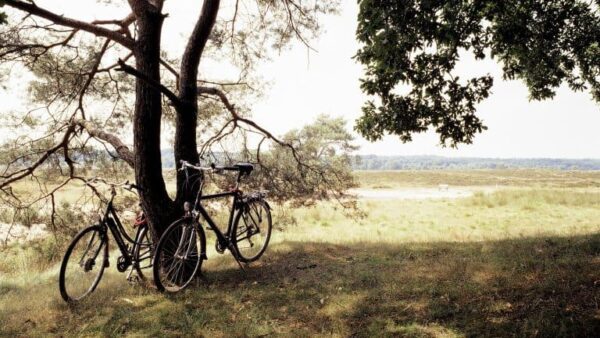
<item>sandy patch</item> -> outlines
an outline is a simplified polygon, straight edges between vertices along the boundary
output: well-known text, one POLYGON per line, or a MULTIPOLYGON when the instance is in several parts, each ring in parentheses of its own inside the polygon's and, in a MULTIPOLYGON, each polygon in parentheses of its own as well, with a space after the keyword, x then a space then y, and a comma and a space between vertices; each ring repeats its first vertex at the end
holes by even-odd
MULTIPOLYGON (((458 187, 447 187, 442 188, 412 188, 390 189, 350 189, 349 193, 357 195, 359 199, 367 199, 374 200, 387 199, 414 200, 437 199, 451 199, 466 198, 472 196, 476 191, 480 191, 483 189, 474 189, 458 187)), ((491 189, 485 189, 486 192, 491 189)))
POLYGON ((0 223, 0 243, 25 242, 45 237, 48 233, 47 228, 45 224, 33 224, 29 228, 19 224, 15 224, 13 225, 4 223, 0 223))

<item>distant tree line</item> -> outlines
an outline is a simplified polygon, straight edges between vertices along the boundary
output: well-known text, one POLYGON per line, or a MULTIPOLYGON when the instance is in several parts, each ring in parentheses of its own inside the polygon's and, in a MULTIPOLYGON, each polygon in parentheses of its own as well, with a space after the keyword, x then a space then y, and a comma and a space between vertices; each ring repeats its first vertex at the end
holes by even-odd
POLYGON ((436 156, 388 156, 366 155, 355 155, 352 159, 352 167, 356 170, 425 170, 464 169, 524 169, 528 168, 543 169, 570 170, 600 170, 600 159, 564 159, 542 158, 455 158, 436 156))
MULTIPOLYGON (((600 159, 571 159, 549 158, 491 158, 463 157, 455 158, 429 155, 403 156, 357 155, 353 155, 348 157, 352 170, 439 170, 482 169, 544 169, 567 170, 600 170, 600 159)), ((108 170, 106 168, 111 167, 113 171, 121 171, 121 175, 131 174, 130 170, 121 166, 117 166, 117 160, 105 151, 98 149, 86 149, 86 152, 78 152, 73 155, 74 160, 83 161, 92 169, 108 170)), ((220 152, 214 152, 203 161, 206 165, 211 162, 220 163, 233 163, 245 159, 243 154, 227 154, 220 152)), ((173 151, 165 147, 161 152, 163 168, 168 169, 175 169, 173 151)))

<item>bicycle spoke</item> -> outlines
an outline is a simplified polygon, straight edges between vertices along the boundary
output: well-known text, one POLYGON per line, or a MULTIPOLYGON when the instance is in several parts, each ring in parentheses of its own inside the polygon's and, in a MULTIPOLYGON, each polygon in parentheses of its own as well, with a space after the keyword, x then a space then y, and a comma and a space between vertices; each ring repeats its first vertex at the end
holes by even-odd
POLYGON ((246 206, 237 220, 235 232, 235 243, 239 256, 245 261, 252 261, 258 258, 263 253, 268 241, 270 234, 270 219, 266 205, 261 202, 253 201, 246 206))
POLYGON ((177 291, 187 285, 191 280, 197 268, 201 262, 201 258, 198 252, 198 237, 196 229, 193 224, 180 223, 168 229, 160 243, 160 253, 158 251, 160 266, 155 268, 155 279, 159 279, 162 287, 170 291, 177 291), (157 276, 156 271, 159 271, 157 276))
POLYGON ((60 281, 61 294, 64 299, 68 301, 75 301, 84 297, 93 290, 101 278, 104 267, 104 255, 98 259, 101 252, 106 252, 106 242, 102 240, 99 228, 88 228, 80 233, 73 241, 69 248, 61 266, 60 281))

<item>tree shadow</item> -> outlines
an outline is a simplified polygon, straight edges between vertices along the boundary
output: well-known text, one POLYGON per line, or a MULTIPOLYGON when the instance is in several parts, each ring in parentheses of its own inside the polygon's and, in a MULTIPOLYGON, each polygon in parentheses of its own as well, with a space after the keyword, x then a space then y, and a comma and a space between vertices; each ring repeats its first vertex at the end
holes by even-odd
POLYGON ((414 336, 462 335, 469 336, 596 336, 600 331, 600 234, 590 236, 525 238, 488 242, 466 243, 430 243, 384 244, 357 243, 348 245, 334 245, 326 243, 289 242, 274 246, 262 260, 245 273, 230 265, 221 268, 214 264, 205 268, 205 289, 208 299, 216 292, 224 292, 238 297, 239 308, 256 311, 261 316, 272 320, 274 333, 293 332, 363 336, 383 335, 414 336))
POLYGON ((121 274, 109 273, 89 299, 77 306, 67 306, 59 298, 54 280, 32 287, 3 283, 1 297, 10 300, 11 309, 1 309, 0 315, 7 325, 0 328, 0 333, 32 336, 48 334, 85 335, 157 335, 262 336, 274 335, 313 336, 329 335, 362 337, 383 336, 434 337, 443 336, 559 336, 574 337, 597 336, 600 331, 600 234, 585 236, 524 238, 496 241, 457 243, 360 243, 338 244, 311 242, 285 242, 273 244, 259 262, 254 263, 243 273, 230 256, 211 256, 196 284, 175 295, 160 294, 151 289, 126 285, 121 274))

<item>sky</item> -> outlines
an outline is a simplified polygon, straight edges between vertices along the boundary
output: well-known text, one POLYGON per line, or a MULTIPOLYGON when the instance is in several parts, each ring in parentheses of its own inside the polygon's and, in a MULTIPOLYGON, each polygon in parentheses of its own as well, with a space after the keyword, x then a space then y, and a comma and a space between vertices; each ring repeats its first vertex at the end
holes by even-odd
MULTIPOLYGON (((463 76, 474 76, 490 73, 496 78, 492 95, 478 106, 478 113, 489 129, 476 137, 472 145, 460 145, 458 149, 442 148, 437 135, 433 132, 417 135, 411 143, 402 144, 397 137, 389 136, 378 142, 371 143, 357 136, 357 142, 361 147, 359 153, 385 155, 435 155, 455 157, 511 157, 600 158, 600 104, 594 102, 589 93, 574 93, 565 86, 560 88, 553 100, 539 102, 529 101, 527 87, 521 81, 502 81, 500 65, 491 60, 477 61, 466 55, 457 68, 456 74, 463 76)), ((347 118, 349 129, 361 114, 361 106, 368 98, 360 92, 359 82, 363 68, 352 59, 359 47, 354 34, 356 29, 358 8, 356 1, 344 1, 341 13, 337 16, 327 17, 323 22, 324 32, 312 46, 319 52, 307 54, 306 47, 299 45, 285 53, 271 65, 265 67, 265 72, 273 75, 273 85, 268 95, 255 109, 256 119, 281 132, 308 122, 321 113, 347 118)))
MULTIPOLYGON (((436 155, 453 157, 582 158, 600 158, 600 104, 594 102, 589 93, 574 93, 565 86, 558 89, 555 99, 541 102, 529 101, 527 88, 521 81, 502 81, 500 65, 491 60, 476 61, 469 55, 464 55, 458 66, 456 74, 462 76, 477 76, 489 73, 495 77, 495 84, 492 90, 493 94, 478 106, 478 113, 489 129, 476 136, 472 145, 459 145, 458 149, 439 147, 439 137, 433 132, 415 135, 414 140, 406 144, 401 143, 397 137, 387 136, 382 141, 371 143, 355 134, 360 154, 395 155, 436 155)), ((355 120, 361 115, 361 107, 368 98, 360 90, 358 83, 364 69, 351 58, 360 47, 355 38, 358 8, 355 0, 344 0, 339 14, 325 17, 321 20, 323 33, 310 44, 316 51, 310 51, 302 44, 296 43, 289 49, 274 57, 273 61, 262 65, 258 71, 270 84, 264 95, 252 108, 254 119, 276 135, 312 122, 320 113, 336 117, 340 116, 348 121, 348 130, 352 130, 355 120)), ((165 40, 164 47, 179 51, 185 42, 184 36, 189 34, 199 11, 201 2, 196 3, 186 2, 184 7, 180 1, 166 1, 165 12, 172 14, 166 19, 164 28, 165 40)), ((88 20, 99 18, 118 18, 127 13, 115 13, 107 9, 89 12, 83 2, 60 2, 39 0, 38 5, 54 9, 61 5, 59 12, 88 20)), ((25 87, 22 81, 11 81, 12 91, 0 93, 0 100, 5 108, 17 107, 20 100, 25 87)), ((223 6, 230 6, 229 1, 223 1, 223 6)))

